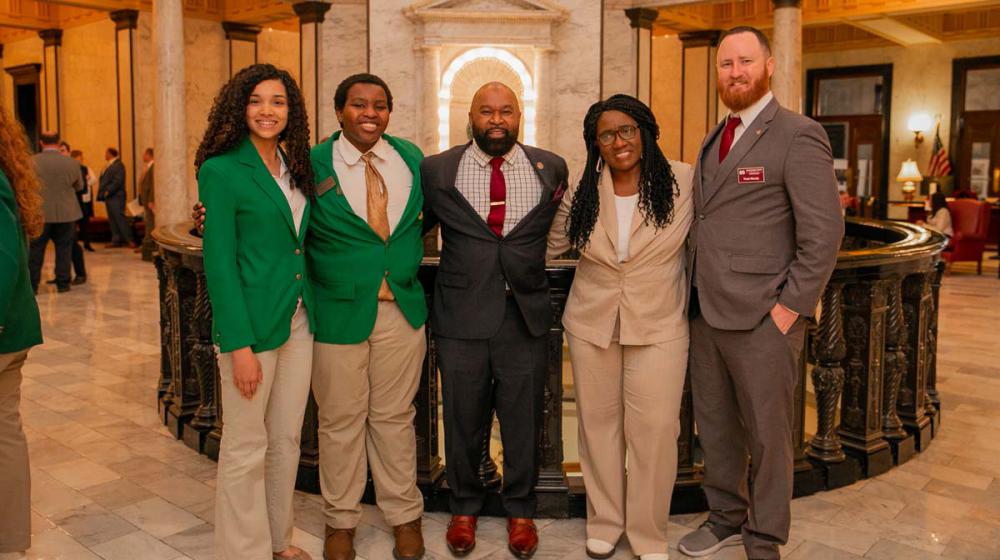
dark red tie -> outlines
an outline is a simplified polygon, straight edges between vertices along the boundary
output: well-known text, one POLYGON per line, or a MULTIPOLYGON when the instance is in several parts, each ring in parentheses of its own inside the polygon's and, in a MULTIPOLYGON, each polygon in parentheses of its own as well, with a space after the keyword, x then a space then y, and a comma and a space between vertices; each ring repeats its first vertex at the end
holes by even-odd
POLYGON ((722 135, 719 153, 719 162, 721 163, 729 152, 733 143, 735 134, 735 130, 741 123, 741 118, 738 116, 728 116, 725 129, 722 135))
POLYGON ((504 161, 504 157, 495 157, 489 161, 492 168, 490 180, 490 208, 487 219, 487 224, 494 233, 499 236, 503 236, 503 230, 505 214, 506 185, 504 176, 501 170, 501 166, 504 161))

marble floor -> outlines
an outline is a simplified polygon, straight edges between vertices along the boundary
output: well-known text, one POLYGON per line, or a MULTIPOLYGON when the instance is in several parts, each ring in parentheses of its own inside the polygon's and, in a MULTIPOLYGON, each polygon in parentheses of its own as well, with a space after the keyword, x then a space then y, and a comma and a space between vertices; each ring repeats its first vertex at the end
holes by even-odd
MULTIPOLYGON (((28 559, 174 560, 211 558, 215 464, 173 439, 158 421, 153 398, 159 362, 158 310, 155 269, 129 251, 115 250, 88 254, 89 282, 63 295, 46 285, 39 295, 46 343, 32 350, 24 370, 22 413, 32 455, 33 543, 28 559)), ((838 490, 795 500, 790 541, 782 553, 789 560, 852 559, 1000 559, 1000 346, 1000 285, 994 260, 979 277, 971 266, 957 265, 944 280, 941 296, 939 380, 945 425, 929 451, 885 475, 838 490)), ((540 520, 541 544, 536 559, 585 559, 583 520, 540 520)), ((323 524, 318 496, 296 494, 297 525, 293 541, 320 559, 323 524)), ((392 535, 375 509, 367 505, 356 543, 362 560, 390 560, 392 535)), ((479 544, 470 560, 507 558, 503 519, 484 519, 479 530, 479 544)), ((429 560, 449 557, 443 538, 448 516, 437 513, 424 517, 429 560)), ((671 516, 670 537, 674 543, 703 520, 704 514, 671 516)), ((728 548, 714 556, 716 560, 745 558, 741 548, 728 548)), ((614 559, 630 558, 624 542, 614 559)), ((672 559, 685 557, 672 548, 672 559)))

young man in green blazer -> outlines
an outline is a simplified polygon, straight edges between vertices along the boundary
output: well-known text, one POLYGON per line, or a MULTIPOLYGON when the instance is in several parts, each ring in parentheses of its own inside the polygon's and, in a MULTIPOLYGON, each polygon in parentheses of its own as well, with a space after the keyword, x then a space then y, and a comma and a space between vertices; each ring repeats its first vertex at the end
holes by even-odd
POLYGON ((416 560, 425 554, 420 524, 424 503, 416 482, 416 450, 413 400, 418 388, 426 346, 424 329, 427 313, 423 290, 416 276, 424 252, 421 239, 423 198, 418 167, 424 155, 413 143, 384 134, 393 105, 389 87, 377 76, 362 73, 348 78, 336 88, 335 107, 342 131, 312 149, 312 161, 318 188, 305 250, 315 297, 315 335, 312 387, 318 406, 321 489, 325 500, 326 530, 325 555, 330 560, 354 559, 353 536, 361 517, 360 503, 370 466, 379 504, 387 523, 394 527, 396 560, 416 560))
MULTIPOLYGON (((42 343, 39 312, 29 278, 27 237, 14 191, 4 172, 0 169, 0 482, 0 499, 5 511, 0 517, 0 555, 25 551, 30 547, 30 475, 27 443, 22 428, 19 414, 21 371, 30 347, 42 343)), ((7 157, 19 148, 23 151, 22 169, 30 169, 26 147, 15 142, 13 146, 0 146, 0 164, 8 165, 7 157)), ((8 127, 6 115, 0 115, 0 127, 8 127)), ((18 185, 23 189, 38 188, 34 183, 18 185)), ((40 232, 42 217, 38 216, 37 224, 40 232)), ((41 212, 40 205, 35 211, 41 212)))

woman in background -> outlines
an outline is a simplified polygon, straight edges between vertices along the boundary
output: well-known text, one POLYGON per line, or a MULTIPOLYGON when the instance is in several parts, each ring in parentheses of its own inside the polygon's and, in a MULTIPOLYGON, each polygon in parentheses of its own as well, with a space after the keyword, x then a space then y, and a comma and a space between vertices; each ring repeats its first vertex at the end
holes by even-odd
POLYGON ((310 385, 313 340, 308 313, 313 304, 307 284, 303 245, 309 217, 309 201, 314 192, 307 117, 301 91, 288 73, 268 64, 255 64, 240 71, 221 89, 209 116, 209 124, 195 160, 200 200, 212 210, 204 222, 204 268, 213 314, 213 339, 217 347, 225 425, 218 464, 215 522, 215 553, 218 560, 257 560, 265 558, 307 560, 308 554, 290 544, 293 528, 293 496, 300 452, 300 433, 310 385))
POLYGON ((684 245, 692 218, 692 167, 666 159, 656 143, 660 130, 650 109, 633 96, 616 95, 592 105, 584 120, 584 138, 588 157, 582 180, 565 195, 549 233, 548 258, 553 258, 572 248, 580 252, 579 262, 562 320, 568 337, 578 410, 580 463, 587 492, 586 553, 592 558, 611 558, 622 534, 626 534, 633 553, 643 560, 666 560, 668 556, 667 524, 676 473, 680 407, 688 356, 688 322, 684 311, 686 292, 684 245))
POLYGON ((39 185, 33 167, 23 128, 7 114, 6 109, 0 109, 0 502, 4 510, 0 517, 0 558, 20 558, 30 546, 30 479, 28 449, 19 414, 21 370, 30 348, 42 342, 39 312, 30 282, 27 261, 27 241, 41 235, 44 223, 39 185))
POLYGON ((950 238, 954 235, 951 216, 947 203, 945 195, 939 191, 934 193, 931 197, 930 202, 930 212, 926 221, 926 225, 935 229, 950 238))

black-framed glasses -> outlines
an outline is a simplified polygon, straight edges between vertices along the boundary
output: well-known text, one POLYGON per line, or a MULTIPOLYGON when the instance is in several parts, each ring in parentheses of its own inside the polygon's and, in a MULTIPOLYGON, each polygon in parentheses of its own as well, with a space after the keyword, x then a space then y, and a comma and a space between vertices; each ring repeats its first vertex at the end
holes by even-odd
POLYGON ((638 131, 638 127, 630 125, 623 125, 615 129, 606 131, 598 135, 598 142, 603 146, 607 146, 612 144, 617 136, 625 141, 633 139, 636 135, 638 131))

